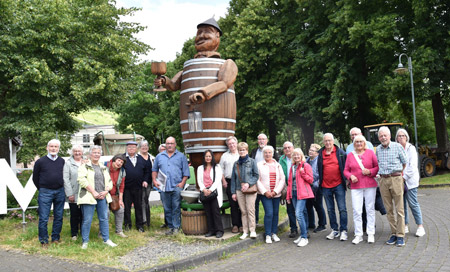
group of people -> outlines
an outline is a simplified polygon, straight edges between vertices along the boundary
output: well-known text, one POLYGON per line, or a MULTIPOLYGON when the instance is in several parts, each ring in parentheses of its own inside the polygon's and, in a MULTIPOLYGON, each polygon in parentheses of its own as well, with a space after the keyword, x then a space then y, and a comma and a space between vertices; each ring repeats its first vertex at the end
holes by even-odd
MULTIPOLYGON (((248 144, 231 136, 226 139, 228 149, 217 163, 211 150, 204 151, 203 164, 197 168, 197 180, 201 195, 200 199, 206 212, 208 231, 205 236, 223 237, 224 232, 220 212, 223 202, 223 191, 230 202, 233 233, 242 233, 239 239, 255 238, 259 212, 259 202, 264 208, 265 243, 279 242, 278 227, 279 209, 282 198, 286 199, 290 230, 289 236, 300 248, 309 244, 309 228, 316 232, 326 231, 326 218, 323 202, 325 198, 331 232, 325 237, 330 240, 338 238, 342 241, 348 240, 347 215, 345 196, 347 188, 351 190, 355 234, 352 243, 357 244, 363 241, 364 232, 368 234, 367 243, 374 243, 375 225, 375 209, 387 215, 392 234, 386 244, 405 246, 404 235, 409 232, 407 206, 411 208, 417 226, 416 237, 425 235, 420 206, 417 199, 419 180, 416 148, 409 143, 409 136, 406 130, 400 128, 395 136, 396 142, 392 142, 389 128, 381 127, 377 133, 381 143, 374 152, 372 144, 366 140, 358 128, 351 128, 350 133, 352 142, 345 151, 334 144, 334 137, 330 132, 323 135, 323 146, 311 144, 307 159, 302 150, 288 141, 283 144, 284 155, 279 157, 272 146, 267 145, 267 136, 263 134, 258 135, 258 146, 249 155, 248 144), (339 225, 335 211, 335 202, 339 213, 339 225), (315 212, 319 222, 316 227, 315 212)), ((116 155, 105 165, 100 162, 102 151, 100 146, 91 146, 88 159, 84 159, 82 146, 73 146, 71 156, 66 162, 58 156, 60 141, 53 139, 47 143, 48 155, 39 159, 34 166, 33 181, 39 191, 39 240, 43 247, 48 247, 47 225, 52 203, 54 217, 51 241, 59 244, 62 225, 64 201, 69 202, 71 235, 74 241, 81 232, 83 250, 88 247, 90 229, 95 209, 99 220, 99 235, 107 246, 116 247, 109 237, 109 205, 114 195, 118 200, 120 209, 113 211, 116 234, 125 238, 124 230, 132 229, 131 206, 134 205, 137 231, 144 232, 144 226, 150 224, 150 212, 148 201, 151 185, 160 188, 159 172, 164 173, 164 190, 160 192, 165 216, 166 236, 180 232, 181 220, 181 193, 190 174, 187 158, 177 150, 175 138, 170 137, 159 148, 159 153, 154 160, 148 152, 148 142, 144 141, 139 145, 133 141, 127 143, 125 154, 116 155)))

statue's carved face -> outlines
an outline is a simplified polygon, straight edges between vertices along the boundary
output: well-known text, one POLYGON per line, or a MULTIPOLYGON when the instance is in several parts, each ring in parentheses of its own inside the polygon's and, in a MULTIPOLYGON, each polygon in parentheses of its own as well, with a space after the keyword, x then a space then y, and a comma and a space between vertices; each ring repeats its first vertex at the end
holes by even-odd
POLYGON ((212 51, 217 51, 218 48, 220 43, 220 34, 217 29, 212 26, 200 26, 198 29, 197 34, 195 40, 195 47, 197 51, 197 52, 212 51))

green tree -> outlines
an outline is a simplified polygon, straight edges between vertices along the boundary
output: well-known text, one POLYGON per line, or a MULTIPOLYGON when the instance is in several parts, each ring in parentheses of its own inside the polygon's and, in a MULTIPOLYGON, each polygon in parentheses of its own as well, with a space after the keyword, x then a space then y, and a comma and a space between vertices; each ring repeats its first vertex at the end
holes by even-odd
MULTIPOLYGON (((5 0, 0 2, 0 59, 0 138, 4 139, 18 134, 22 134, 24 144, 29 145, 33 144, 34 151, 49 140, 42 132, 51 132, 69 136, 78 126, 70 114, 80 112, 94 106, 110 108, 123 98, 127 90, 134 89, 133 75, 136 70, 137 55, 144 53, 151 48, 139 41, 133 36, 144 28, 136 24, 119 21, 120 16, 132 15, 136 9, 117 9, 113 3, 107 0, 85 1, 69 1, 35 0, 23 1, 5 0), (34 139, 43 139, 39 144, 34 139)), ((0 148, 0 156, 9 158, 8 149, 4 141, 0 148)))

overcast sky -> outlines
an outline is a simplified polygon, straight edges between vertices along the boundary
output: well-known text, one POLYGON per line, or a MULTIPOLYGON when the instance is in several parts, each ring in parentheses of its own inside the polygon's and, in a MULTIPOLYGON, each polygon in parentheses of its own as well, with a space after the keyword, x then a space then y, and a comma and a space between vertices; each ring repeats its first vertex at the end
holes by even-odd
POLYGON ((117 7, 138 7, 143 9, 131 17, 123 18, 123 20, 137 22, 148 28, 136 37, 141 41, 151 46, 154 50, 150 51, 146 56, 141 56, 142 60, 171 61, 176 58, 176 52, 181 53, 184 42, 190 38, 196 35, 196 26, 200 23, 210 18, 214 15, 216 20, 226 15, 229 4, 229 0, 116 0, 117 7))

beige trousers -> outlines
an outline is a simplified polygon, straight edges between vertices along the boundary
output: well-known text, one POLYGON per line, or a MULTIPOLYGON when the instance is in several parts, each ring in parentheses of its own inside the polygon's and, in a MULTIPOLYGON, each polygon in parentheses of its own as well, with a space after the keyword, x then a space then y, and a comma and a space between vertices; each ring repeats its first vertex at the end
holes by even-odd
POLYGON ((239 190, 236 191, 236 192, 238 204, 241 211, 242 216, 242 220, 243 232, 245 233, 252 232, 256 231, 255 214, 255 203, 257 195, 257 193, 251 194, 244 194, 239 190))
POLYGON ((391 230, 392 235, 396 235, 398 237, 405 237, 405 228, 404 207, 403 200, 404 188, 402 175, 393 177, 380 178, 380 191, 383 201, 385 207, 387 211, 387 218, 389 222, 391 230), (395 207, 396 217, 394 214, 394 206, 395 207))

